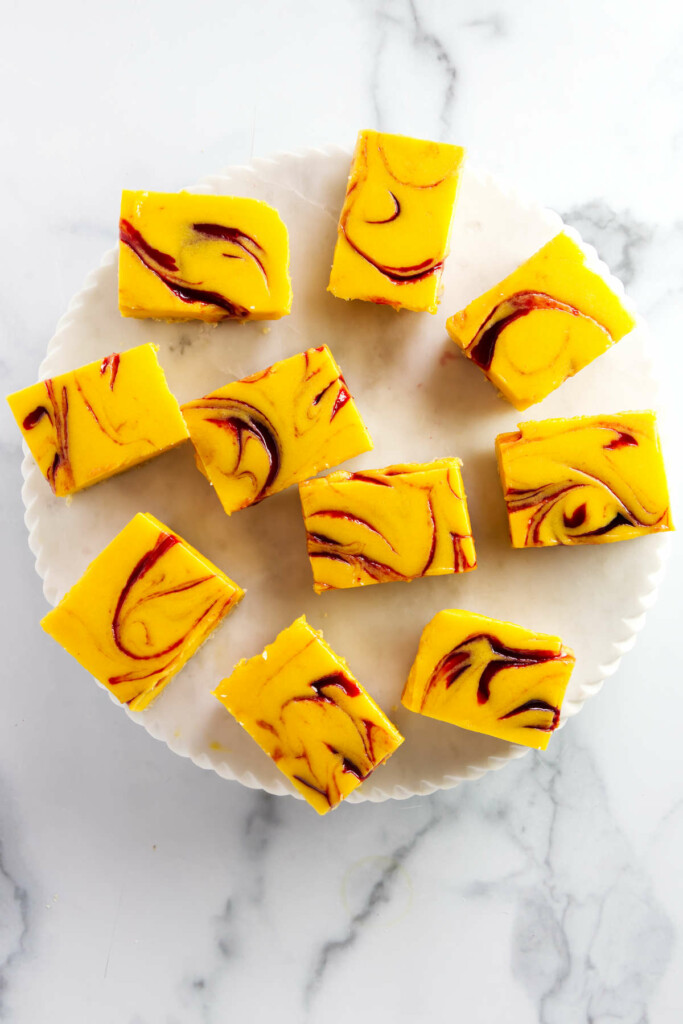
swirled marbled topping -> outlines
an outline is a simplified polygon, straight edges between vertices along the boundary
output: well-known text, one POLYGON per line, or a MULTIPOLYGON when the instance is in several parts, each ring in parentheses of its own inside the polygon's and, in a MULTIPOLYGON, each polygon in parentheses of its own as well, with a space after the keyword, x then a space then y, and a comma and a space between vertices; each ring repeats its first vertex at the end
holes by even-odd
POLYGON ((291 287, 288 274, 288 238, 285 226, 274 209, 261 201, 247 198, 185 193, 171 194, 123 191, 120 225, 119 304, 123 316, 176 320, 199 319, 212 322, 227 319, 275 319, 287 314, 291 305, 291 287))
POLYGON ((179 670, 229 611, 242 599, 243 591, 226 575, 150 514, 138 514, 90 565, 81 579, 43 620, 42 627, 120 700, 135 710, 143 710, 179 670))
POLYGON ((334 807, 352 791, 403 742, 403 738, 318 632, 301 617, 285 630, 259 655, 238 665, 230 676, 217 687, 215 695, 270 757, 310 804, 322 815, 334 807))
POLYGON ((323 346, 281 361, 250 377, 229 384, 202 399, 186 404, 182 408, 197 454, 199 466, 211 481, 227 514, 254 503, 328 467, 368 450, 372 445, 340 370, 328 349, 323 346))
POLYGON ((422 576, 451 574, 469 571, 476 567, 476 557, 459 460, 452 458, 425 464, 404 465, 353 473, 339 472, 300 484, 300 493, 316 592, 393 581, 408 581, 422 576))
POLYGON ((499 467, 508 513, 512 544, 516 547, 530 547, 611 542, 672 529, 667 484, 654 414, 650 411, 519 424, 518 432, 500 435, 496 440, 499 467))
POLYGON ((529 631, 519 626, 464 611, 444 610, 436 615, 423 631, 418 651, 402 696, 403 705, 415 712, 469 729, 537 748, 546 748, 549 736, 559 724, 562 701, 575 661, 572 651, 565 647, 559 638, 529 631))
POLYGON ((399 308, 436 311, 438 287, 447 250, 464 152, 461 147, 363 130, 359 135, 350 174, 345 201, 340 217, 329 290, 338 297, 346 299, 358 298, 399 308))
POLYGON ((447 321, 448 332, 467 357, 477 364, 508 401, 521 410, 539 401, 606 350, 634 327, 634 318, 603 278, 587 266, 584 251, 565 234, 560 233, 509 276, 447 321))
POLYGON ((176 400, 168 388, 153 345, 148 344, 120 353, 115 353, 78 369, 41 382, 8 397, 8 401, 24 437, 40 469, 56 495, 66 496, 138 464, 186 440, 188 433, 176 400))

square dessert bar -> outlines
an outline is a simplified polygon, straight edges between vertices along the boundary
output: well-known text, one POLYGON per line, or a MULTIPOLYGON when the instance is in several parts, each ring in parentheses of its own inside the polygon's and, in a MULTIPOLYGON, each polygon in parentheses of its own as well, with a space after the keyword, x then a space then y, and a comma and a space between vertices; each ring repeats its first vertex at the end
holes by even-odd
POLYGON ((439 286, 444 262, 449 250, 449 239, 465 151, 461 147, 373 131, 361 131, 358 138, 338 228, 338 234, 328 291, 343 299, 360 299, 416 311, 436 312, 439 286))
POLYGON ((56 496, 66 496, 134 466, 186 440, 189 436, 176 399, 168 388, 153 345, 145 344, 40 382, 7 397, 9 405, 32 454, 56 496))
POLYGON ((119 700, 137 711, 146 708, 222 620, 244 597, 243 590, 196 550, 150 514, 137 514, 87 568, 86 572, 41 623, 44 629, 119 700))
POLYGON ((229 318, 258 320, 280 318, 291 311, 291 286, 288 273, 289 250, 287 229, 274 208, 256 199, 220 195, 123 191, 121 207, 119 261, 119 308, 123 316, 169 320, 200 319, 211 323, 229 318))
POLYGON ((307 535, 307 545, 317 594, 329 589, 354 587, 393 581, 409 581, 418 577, 466 572, 476 568, 476 557, 459 458, 446 458, 423 464, 398 465, 379 470, 365 470, 355 473, 339 472, 300 484, 300 494, 307 535))
POLYGON ((562 702, 575 661, 573 652, 557 637, 530 631, 520 626, 460 610, 443 610, 426 625, 421 637, 417 655, 402 696, 402 702, 409 710, 470 730, 538 749, 546 749, 551 734, 559 723, 562 702))
POLYGON ((448 320, 446 326, 451 337, 469 359, 478 365, 503 396, 520 411, 539 402, 566 380, 607 350, 635 326, 634 316, 601 276, 587 266, 585 253, 567 234, 560 233, 510 275, 448 320))
POLYGON ((214 692, 216 696, 319 814, 326 814, 358 786, 404 742, 401 735, 351 673, 344 660, 338 656, 302 616, 286 629, 259 655, 239 663, 229 678, 223 680, 214 692))
POLYGON ((229 515, 322 470, 372 449, 372 443, 338 366, 327 347, 323 346, 291 357, 247 378, 230 383, 201 399, 183 405, 182 409, 196 452, 198 466, 212 483, 225 511, 229 515))
POLYGON ((664 464, 653 411, 646 411, 521 423, 517 431, 500 435, 495 439, 499 470, 508 512, 511 543, 516 548, 605 543, 673 529, 664 464))

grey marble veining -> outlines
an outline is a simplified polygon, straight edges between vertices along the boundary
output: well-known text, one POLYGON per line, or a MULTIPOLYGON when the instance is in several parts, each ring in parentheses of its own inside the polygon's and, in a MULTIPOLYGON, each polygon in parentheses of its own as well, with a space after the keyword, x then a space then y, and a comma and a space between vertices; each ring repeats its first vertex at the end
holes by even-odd
MULTIPOLYGON (((283 1012, 285 1020, 341 1020, 348 1009, 331 1010, 361 964, 397 989, 386 1005, 393 1019, 411 1019, 403 1005, 399 978, 408 965, 392 963, 392 948, 411 949, 410 974, 425 974, 441 943, 448 947, 454 913, 464 901, 470 913, 510 919, 511 977, 544 1023, 616 1019, 635 1024, 646 1018, 650 998, 674 951, 674 928, 669 914, 654 894, 646 867, 612 816, 608 795, 590 752, 563 733, 551 757, 533 755, 478 783, 396 807, 358 808, 361 834, 367 835, 368 817, 373 817, 373 854, 352 859, 340 880, 329 849, 353 845, 354 821, 344 808, 323 835, 306 830, 305 850, 298 850, 308 869, 304 888, 293 885, 298 905, 274 900, 275 889, 291 875, 279 860, 276 842, 289 851, 302 823, 290 803, 275 811, 276 798, 257 796, 247 819, 248 869, 242 873, 240 888, 217 907, 212 926, 214 949, 209 976, 194 976, 183 986, 198 1021, 219 1021, 220 993, 238 985, 243 971, 252 974, 255 964, 244 962, 246 950, 258 949, 265 963, 273 963, 275 951, 292 941, 296 948, 284 1005, 278 1010, 279 993, 260 993, 262 1013, 283 1012), (301 930, 300 919, 324 901, 331 905, 330 926, 301 930), (256 821, 259 829, 255 844, 248 836, 256 821), (341 915, 333 897, 340 899, 345 913, 341 915)), ((445 1020, 433 995, 425 1003, 431 1019, 445 1020)))
POLYGON ((368 923, 382 906, 390 906, 395 898, 396 880, 419 849, 423 841, 438 825, 441 818, 436 799, 429 799, 426 821, 412 830, 409 837, 380 860, 374 877, 360 904, 350 917, 346 931, 342 936, 326 940, 318 952, 304 990, 304 1008, 310 1011, 312 1005, 323 986, 327 973, 334 968, 337 960, 353 950, 368 923))
MULTIPOLYGON (((176 757, 126 720, 95 687, 89 687, 36 625, 46 609, 22 522, 19 440, 5 408, 0 413, 0 516, 3 528, 3 664, 0 723, 0 1019, 24 1024, 222 1024, 227 1020, 305 1024, 346 1024, 353 1015, 380 1021, 485 1024, 679 1024, 683 1011, 680 862, 683 851, 680 732, 683 703, 678 667, 682 560, 678 544, 644 631, 614 677, 541 755, 530 755, 476 782, 424 799, 343 807, 324 820, 296 801, 244 790, 176 757)), ((683 436, 679 390, 683 309, 683 78, 680 59, 683 12, 660 0, 648 4, 579 1, 571 6, 418 0, 246 5, 208 0, 194 21, 179 3, 151 1, 89 11, 70 0, 56 7, 41 1, 6 15, 7 56, 0 73, 5 97, 5 244, 0 251, 0 371, 6 392, 31 382, 57 319, 114 237, 120 187, 179 188, 230 163, 294 147, 334 142, 350 146, 359 127, 378 127, 466 144, 475 161, 565 216, 621 277, 652 329, 660 373, 676 519, 682 492, 676 452, 683 436)))
POLYGON ((400 64, 405 58, 406 45, 416 65, 416 75, 411 77, 411 82, 426 77, 429 83, 425 91, 431 99, 429 117, 431 123, 436 112, 437 124, 430 137, 438 135, 439 140, 449 138, 452 132, 452 114, 455 101, 458 73, 450 53, 442 37, 433 31, 430 25, 430 10, 415 0, 399 0, 395 2, 380 0, 371 6, 373 16, 372 35, 375 42, 372 68, 371 89, 375 126, 381 130, 393 130, 388 123, 390 110, 394 111, 396 81, 395 77, 400 64))
POLYGON ((638 220, 628 211, 618 213, 603 199, 595 199, 562 212, 563 220, 578 230, 582 237, 598 248, 601 258, 609 265, 611 270, 629 289, 637 275, 637 261, 644 247, 652 243, 655 230, 654 226, 638 220))
POLYGON ((5 1019, 7 1015, 4 995, 13 966, 26 952, 26 940, 29 927, 29 900, 27 890, 17 883, 4 862, 2 845, 0 848, 0 907, 2 912, 0 930, 0 1019, 5 1019))

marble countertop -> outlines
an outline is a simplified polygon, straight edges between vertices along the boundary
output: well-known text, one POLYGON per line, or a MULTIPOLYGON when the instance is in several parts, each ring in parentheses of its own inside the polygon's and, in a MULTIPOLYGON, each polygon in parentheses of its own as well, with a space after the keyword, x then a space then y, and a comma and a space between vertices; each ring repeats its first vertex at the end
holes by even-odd
MULTIPOLYGON (((0 412, 4 664, 0 719, 0 1019, 19 1024, 217 1024, 221 1021, 341 1024, 360 1014, 376 1021, 485 1024, 679 1024, 683 1010, 683 893, 679 877, 683 851, 682 694, 678 645, 683 557, 675 542, 660 595, 634 648, 596 698, 556 736, 547 754, 531 754, 480 780, 428 798, 342 807, 323 820, 299 802, 247 790, 194 767, 130 724, 37 626, 46 609, 22 518, 19 438, 6 408, 0 412)), ((206 0, 188 9, 174 0, 103 5, 37 2, 5 14, 3 140, 4 245, 0 251, 0 363, 6 393, 32 382, 58 316, 114 238, 121 187, 178 189, 213 171, 278 151, 330 142, 350 146, 361 125, 465 143, 474 161, 561 214, 591 242, 625 284, 654 331, 660 367, 675 515, 683 506, 675 446, 683 442, 681 326, 683 315, 683 11, 660 0, 648 4, 579 0, 575 3, 394 0, 244 4, 206 0)))

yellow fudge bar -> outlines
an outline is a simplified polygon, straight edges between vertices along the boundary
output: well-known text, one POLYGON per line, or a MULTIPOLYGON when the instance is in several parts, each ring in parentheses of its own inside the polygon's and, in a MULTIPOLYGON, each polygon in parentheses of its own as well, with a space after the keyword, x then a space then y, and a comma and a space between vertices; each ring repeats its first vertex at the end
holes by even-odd
POLYGON ((379 470, 365 470, 356 473, 338 472, 300 484, 300 494, 307 535, 307 545, 317 594, 329 589, 354 587, 393 581, 409 581, 418 577, 466 572, 476 568, 476 557, 459 458, 446 458, 423 464, 398 465, 379 470))
POLYGON ((35 384, 8 397, 9 405, 36 462, 56 496, 66 496, 134 466, 186 440, 189 436, 176 399, 168 388, 153 345, 145 344, 35 384))
POLYGON ((227 385, 201 399, 181 406, 196 450, 198 465, 212 483, 225 511, 229 515, 324 469, 372 449, 372 443, 338 366, 327 347, 323 346, 285 359, 254 375, 227 385))
POLYGON ((499 435, 495 440, 499 470, 507 507, 512 545, 516 548, 605 543, 673 529, 666 478, 654 413, 645 411, 568 419, 557 419, 519 424, 518 431, 499 435))
POLYGON ((338 236, 328 290, 341 299, 360 299, 416 311, 436 312, 439 286, 445 259, 448 254, 450 232, 465 151, 461 147, 373 131, 361 131, 358 138, 338 228, 338 236))
POLYGON ((123 703, 138 711, 148 706, 215 628, 245 595, 242 589, 190 545, 150 514, 138 513, 89 566, 83 576, 43 620, 42 627, 123 703))
POLYGON ((219 195, 123 191, 121 208, 119 262, 119 308, 123 316, 169 320, 200 319, 211 323, 229 318, 259 320, 280 318, 290 312, 292 294, 288 271, 289 253, 287 229, 274 208, 256 199, 219 195))
POLYGON ((347 665, 302 616, 286 629, 259 655, 239 663, 229 678, 223 680, 214 692, 216 696, 319 814, 325 814, 358 787, 404 741, 402 736, 351 673, 347 665))
POLYGON ((516 625, 460 610, 445 610, 438 613, 426 626, 421 637, 417 655, 402 696, 402 702, 409 710, 470 730, 538 749, 546 749, 551 734, 559 723, 562 702, 575 661, 573 653, 559 638, 531 631, 516 625))
POLYGON ((450 336, 468 357, 479 366, 504 397, 520 411, 540 401, 629 332, 635 326, 635 319, 601 276, 587 267, 583 250, 564 233, 560 233, 504 280, 449 319, 446 325, 450 336))

